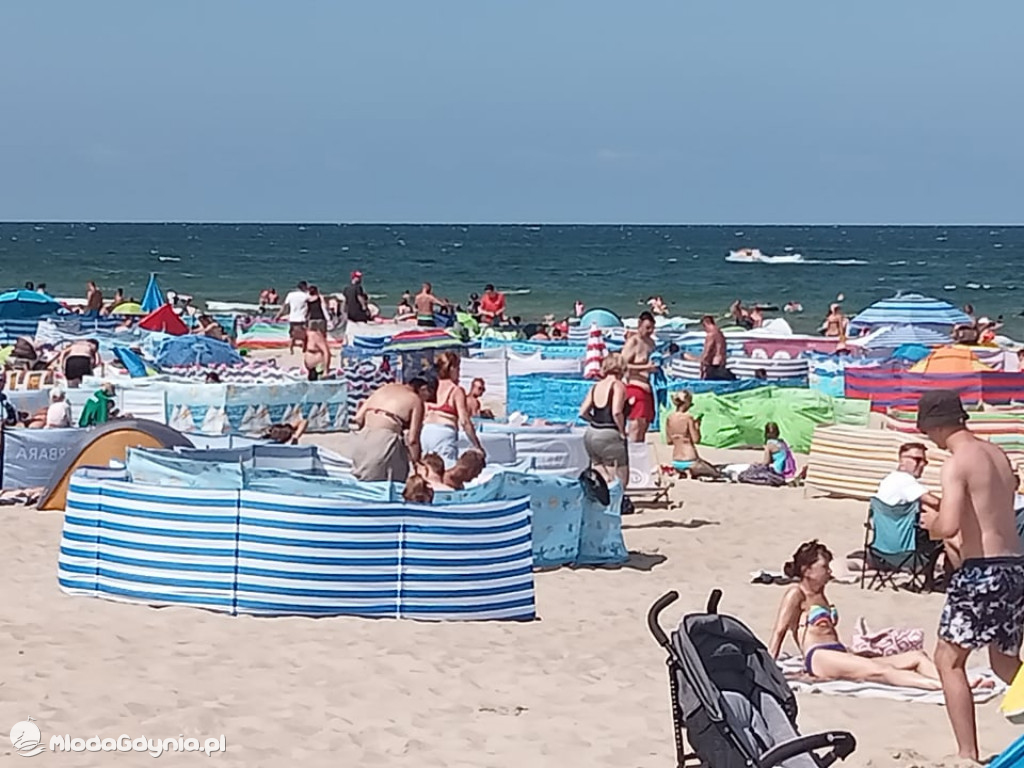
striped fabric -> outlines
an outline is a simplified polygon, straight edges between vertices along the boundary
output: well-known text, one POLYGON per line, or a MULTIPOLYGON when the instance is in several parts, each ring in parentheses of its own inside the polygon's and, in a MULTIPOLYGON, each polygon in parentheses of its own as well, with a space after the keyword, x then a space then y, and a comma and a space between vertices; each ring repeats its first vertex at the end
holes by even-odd
POLYGON ((444 620, 532 619, 535 615, 529 499, 451 506, 416 506, 296 497, 250 491, 219 491, 176 488, 172 490, 77 474, 72 478, 60 549, 58 579, 64 592, 148 604, 183 604, 237 614, 312 615, 349 615, 444 620))
POLYGON ((1014 401, 1024 400, 1024 373, 974 372, 948 374, 916 373, 890 368, 870 368, 848 367, 845 372, 845 397, 871 400, 873 410, 882 411, 894 407, 915 407, 922 392, 935 389, 951 389, 958 390, 965 404, 976 404, 982 401, 991 404, 1008 404, 1014 401))
POLYGON ((0 319, 0 344, 12 344, 20 337, 34 338, 39 321, 35 318, 29 319, 0 319))
POLYGON ((931 298, 918 294, 907 294, 876 302, 854 317, 850 322, 850 330, 854 331, 886 325, 906 325, 929 326, 948 329, 955 325, 970 322, 970 318, 964 313, 948 302, 931 298))
MULTIPOLYGON (((823 426, 815 429, 807 466, 807 485, 833 495, 867 500, 874 494, 880 481, 897 466, 899 446, 910 441, 926 444, 929 463, 920 481, 933 492, 940 492, 940 467, 949 454, 937 448, 921 434, 896 432, 892 430, 843 426, 823 426)), ((1016 472, 1024 461, 1024 441, 1005 442, 994 435, 992 440, 1005 450, 1016 472)))
POLYGON ((899 445, 908 442, 920 442, 928 446, 929 465, 920 481, 933 492, 940 490, 939 471, 947 453, 938 449, 920 435, 905 435, 886 430, 843 426, 820 426, 815 428, 807 464, 806 485, 832 495, 867 500, 874 495, 881 480, 896 468, 899 445))
MULTIPOLYGON (((809 376, 809 361, 804 359, 767 358, 762 357, 730 357, 726 365, 738 378, 753 378, 757 369, 764 369, 769 379, 802 379, 806 381, 809 376)), ((676 359, 671 362, 668 372, 670 376, 691 380, 700 380, 700 362, 682 359, 676 359)))
MULTIPOLYGON (((976 411, 971 413, 967 425, 970 430, 980 435, 992 436, 997 435, 1017 435, 1024 436, 1024 408, 1018 406, 998 410, 976 411)), ((884 424, 886 429, 906 433, 916 433, 916 408, 892 408, 886 412, 884 424)))
POLYGON ((864 349, 875 350, 894 350, 904 345, 939 346, 949 344, 951 340, 948 334, 924 326, 900 325, 881 330, 870 338, 862 345, 864 349))

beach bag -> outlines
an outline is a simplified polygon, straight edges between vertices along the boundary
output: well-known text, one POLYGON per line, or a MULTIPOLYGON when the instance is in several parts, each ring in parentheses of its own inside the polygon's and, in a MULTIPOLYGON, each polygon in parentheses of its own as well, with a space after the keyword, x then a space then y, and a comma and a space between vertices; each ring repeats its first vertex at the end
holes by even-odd
POLYGON ((859 656, 872 657, 890 656, 906 652, 924 649, 924 631, 920 629, 897 628, 892 627, 876 631, 872 631, 867 627, 865 618, 859 617, 851 646, 851 652, 859 656))

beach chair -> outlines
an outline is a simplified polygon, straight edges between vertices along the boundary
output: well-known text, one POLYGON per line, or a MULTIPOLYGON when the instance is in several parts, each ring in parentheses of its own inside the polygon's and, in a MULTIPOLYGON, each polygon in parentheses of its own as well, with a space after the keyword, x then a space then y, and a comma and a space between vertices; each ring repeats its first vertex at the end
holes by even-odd
POLYGON ((675 591, 663 595, 649 608, 647 620, 650 632, 667 653, 677 768, 740 768, 825 768, 855 752, 856 738, 848 731, 829 731, 803 736, 797 727, 798 702, 783 673, 762 642, 739 619, 716 612, 722 592, 716 589, 711 595, 705 612, 686 615, 675 630, 666 634, 660 623, 659 614, 679 597, 675 591))
POLYGON ((943 550, 941 543, 929 540, 925 531, 919 527, 920 505, 918 501, 897 505, 887 505, 875 496, 871 498, 865 528, 864 553, 864 568, 861 574, 861 588, 873 589, 888 586, 894 589, 901 588, 917 592, 932 591, 936 564, 943 550), (868 581, 868 570, 873 574, 868 581))
POLYGON ((661 504, 668 504, 670 491, 674 484, 674 479, 667 477, 658 467, 654 452, 654 447, 646 443, 636 443, 629 441, 628 446, 629 472, 629 483, 625 494, 636 504, 656 505, 661 504))

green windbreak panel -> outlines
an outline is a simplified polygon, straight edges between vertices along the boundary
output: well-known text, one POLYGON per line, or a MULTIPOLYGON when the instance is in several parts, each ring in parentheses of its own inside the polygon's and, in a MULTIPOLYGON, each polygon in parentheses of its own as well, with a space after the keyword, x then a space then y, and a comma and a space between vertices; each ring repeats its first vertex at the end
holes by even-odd
MULTIPOLYGON (((691 412, 701 418, 702 445, 719 448, 731 448, 763 445, 764 425, 768 422, 778 423, 782 437, 795 452, 809 453, 814 427, 821 424, 835 424, 866 427, 869 419, 870 401, 837 398, 807 389, 765 387, 757 389, 719 396, 712 393, 695 395, 691 412)), ((661 421, 661 431, 664 438, 666 421, 671 409, 665 409, 661 421)))

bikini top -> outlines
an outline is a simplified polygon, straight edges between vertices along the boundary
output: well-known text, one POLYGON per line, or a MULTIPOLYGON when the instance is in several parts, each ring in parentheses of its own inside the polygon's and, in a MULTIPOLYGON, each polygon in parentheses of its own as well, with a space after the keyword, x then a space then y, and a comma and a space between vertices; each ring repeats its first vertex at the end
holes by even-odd
POLYGON ((820 625, 833 628, 838 625, 839 617, 837 609, 834 604, 827 607, 818 604, 814 604, 807 611, 804 618, 803 626, 807 627, 820 625))
POLYGON ((433 403, 427 403, 426 408, 431 411, 444 414, 456 418, 458 414, 456 408, 452 402, 452 396, 456 388, 452 387, 449 392, 445 400, 441 404, 433 403))

